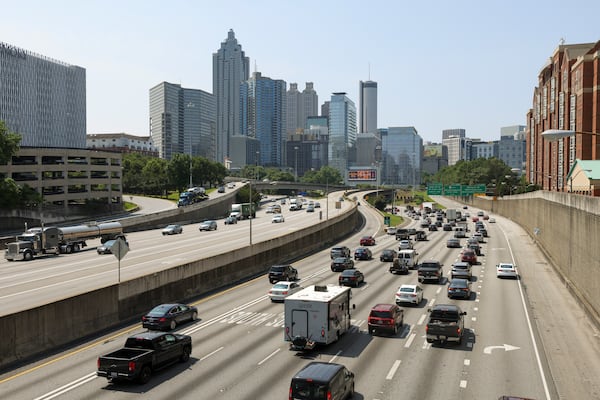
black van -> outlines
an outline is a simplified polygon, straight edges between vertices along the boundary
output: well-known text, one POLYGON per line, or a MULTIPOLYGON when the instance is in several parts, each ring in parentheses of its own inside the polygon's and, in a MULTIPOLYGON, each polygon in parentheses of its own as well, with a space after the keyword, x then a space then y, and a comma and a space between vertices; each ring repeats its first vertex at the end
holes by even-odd
POLYGON ((292 379, 289 394, 289 400, 340 400, 354 397, 354 374, 348 370, 345 366, 339 364, 322 362, 311 362, 298 372, 292 379))

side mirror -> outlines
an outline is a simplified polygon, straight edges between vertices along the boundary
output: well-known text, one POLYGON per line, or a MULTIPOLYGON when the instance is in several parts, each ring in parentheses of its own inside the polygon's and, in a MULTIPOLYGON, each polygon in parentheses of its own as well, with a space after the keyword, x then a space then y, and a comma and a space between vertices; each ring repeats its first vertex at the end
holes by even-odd
POLYGON ((428 307, 427 312, 431 312, 431 308, 429 308, 428 307))
POLYGON ((462 315, 467 315, 467 312, 465 311, 460 314, 462 315))

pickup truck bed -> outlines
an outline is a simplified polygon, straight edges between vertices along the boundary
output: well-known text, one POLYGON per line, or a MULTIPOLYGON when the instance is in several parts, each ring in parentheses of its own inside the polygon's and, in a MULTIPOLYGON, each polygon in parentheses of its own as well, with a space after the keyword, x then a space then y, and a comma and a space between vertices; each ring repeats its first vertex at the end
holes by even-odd
POLYGON ((430 318, 426 326, 426 339, 428 343, 452 341, 457 342, 459 345, 461 343, 465 333, 464 326, 464 316, 467 312, 462 312, 458 306, 454 305, 447 305, 441 304, 435 306, 429 310, 430 314, 430 318))
POLYGON ((118 380, 133 380, 143 383, 147 383, 153 372, 179 361, 184 362, 189 359, 192 347, 191 337, 184 335, 149 331, 128 338, 123 348, 105 355, 98 358, 98 365, 97 376, 106 377, 109 381, 118 380))

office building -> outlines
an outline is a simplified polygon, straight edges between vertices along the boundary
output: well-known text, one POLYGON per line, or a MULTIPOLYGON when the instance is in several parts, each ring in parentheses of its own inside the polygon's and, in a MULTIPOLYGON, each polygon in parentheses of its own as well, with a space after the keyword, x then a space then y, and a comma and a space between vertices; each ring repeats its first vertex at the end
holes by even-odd
POLYGON ((484 142, 477 140, 472 139, 471 142, 470 156, 466 158, 473 160, 479 158, 484 158, 488 159, 493 157, 495 158, 499 158, 499 146, 498 141, 492 141, 484 142))
POLYGON ((158 149, 159 157, 169 160, 176 154, 187 154, 195 157, 200 156, 216 161, 216 114, 215 99, 212 94, 198 89, 183 88, 178 84, 163 82, 150 89, 149 94, 149 124, 151 140, 158 149))
POLYGON ((359 94, 360 98, 359 102, 360 112, 360 133, 376 133, 377 129, 377 82, 368 80, 364 82, 362 81, 359 82, 359 94))
POLYGON ((472 139, 467 138, 463 136, 450 136, 442 140, 442 144, 447 147, 448 151, 448 165, 450 166, 455 165, 458 161, 462 160, 467 161, 471 160, 471 153, 472 139))
POLYGON ((307 82, 305 88, 302 92, 299 92, 296 83, 291 83, 290 88, 286 94, 287 101, 286 110, 286 130, 287 134, 295 134, 298 130, 302 132, 306 126, 306 122, 308 117, 318 116, 318 96, 313 86, 313 82, 307 82))
POLYGON ((342 176, 347 177, 347 172, 351 158, 351 154, 354 150, 356 143, 357 130, 356 121, 356 108, 354 102, 348 98, 344 92, 337 92, 332 94, 329 106, 329 166, 338 170, 342 176))
POLYGON ((422 172, 425 172, 431 175, 433 175, 440 171, 443 168, 448 166, 448 154, 447 147, 437 143, 428 143, 424 145, 423 153, 422 166, 422 172))
POLYGON ((241 46, 235 37, 233 30, 229 30, 227 39, 221 43, 221 47, 213 56, 213 94, 216 99, 216 112, 217 116, 216 131, 216 161, 224 163, 230 155, 230 137, 241 134, 240 121, 240 85, 249 79, 249 59, 242 50, 241 46))
POLYGON ((525 132, 526 126, 522 125, 514 125, 516 126, 501 127, 501 138, 498 143, 499 153, 498 157, 503 161, 515 172, 519 175, 524 173, 526 158, 526 149, 525 132))
POLYGON ((260 72, 254 72, 251 78, 240 86, 241 120, 241 135, 256 138, 260 144, 259 165, 268 166, 284 166, 283 145, 286 123, 286 82, 282 80, 276 80, 262 76, 260 72))
POLYGON ((99 150, 108 150, 123 153, 136 153, 148 156, 158 157, 158 150, 153 144, 150 136, 137 136, 124 133, 99 133, 95 134, 88 134, 86 138, 86 147, 90 149, 99 150))
POLYGON ((20 134, 22 138, 20 145, 26 147, 86 148, 86 73, 85 69, 0 42, 0 120, 3 120, 10 131, 20 134))
POLYGON ((459 129, 450 129, 442 130, 442 140, 445 139, 452 137, 458 137, 465 138, 466 136, 466 130, 461 128, 457 128, 459 129))
POLYGON ((421 163, 423 151, 423 141, 414 127, 390 127, 385 129, 379 129, 379 133, 381 138, 382 152, 382 181, 390 185, 412 186, 411 187, 420 185, 421 181, 421 163))
POLYGON ((600 160, 600 120, 598 112, 600 108, 600 98, 597 94, 600 77, 600 40, 594 43, 572 44, 560 44, 542 67, 538 75, 538 86, 534 88, 532 107, 527 114, 526 143, 526 177, 528 181, 541 187, 545 190, 558 191, 569 191, 570 187, 567 177, 576 160, 600 160), (572 135, 552 142, 542 137, 542 131, 551 130, 572 130, 572 135))

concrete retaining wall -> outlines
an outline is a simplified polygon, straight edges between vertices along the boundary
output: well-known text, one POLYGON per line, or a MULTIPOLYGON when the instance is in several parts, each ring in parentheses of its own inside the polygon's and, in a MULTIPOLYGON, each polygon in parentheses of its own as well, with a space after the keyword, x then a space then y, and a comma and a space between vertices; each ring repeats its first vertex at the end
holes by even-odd
POLYGON ((331 246, 336 241, 358 229, 363 220, 355 207, 351 211, 331 218, 318 224, 269 241, 257 243, 228 253, 177 266, 164 271, 135 279, 40 307, 15 314, 0 317, 3 338, 0 342, 0 370, 20 361, 57 348, 115 326, 138 319, 154 305, 167 302, 184 302, 215 290, 266 272, 272 264, 290 262, 312 252, 331 246))
MULTIPOLYGON (((600 199, 593 197, 552 192, 538 191, 532 193, 495 199, 483 197, 473 199, 472 206, 509 218, 522 226, 545 253, 563 281, 593 320, 600 327, 600 199)), ((520 264, 520 268, 532 268, 536 266, 520 264)))

